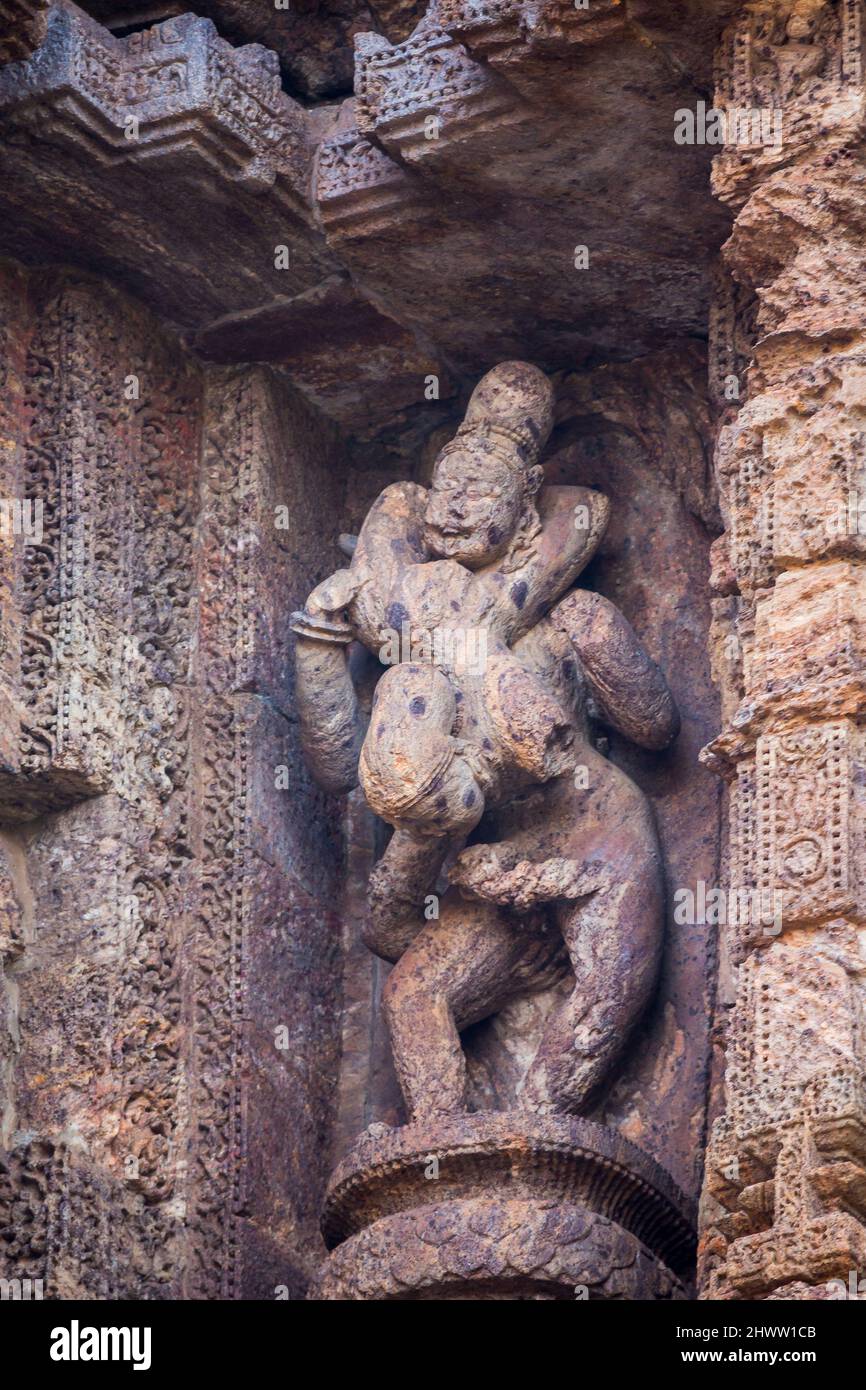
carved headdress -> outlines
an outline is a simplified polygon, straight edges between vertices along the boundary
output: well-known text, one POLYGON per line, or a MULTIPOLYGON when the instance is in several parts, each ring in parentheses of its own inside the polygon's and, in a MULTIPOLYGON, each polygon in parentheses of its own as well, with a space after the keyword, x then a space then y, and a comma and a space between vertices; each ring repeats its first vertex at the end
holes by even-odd
POLYGON ((504 459, 514 467, 516 453, 525 471, 538 462, 553 425, 554 393, 550 381, 540 369, 529 363, 507 360, 485 374, 472 393, 463 422, 458 431, 455 444, 467 435, 484 436, 494 445, 500 441, 512 447, 502 451, 504 459))

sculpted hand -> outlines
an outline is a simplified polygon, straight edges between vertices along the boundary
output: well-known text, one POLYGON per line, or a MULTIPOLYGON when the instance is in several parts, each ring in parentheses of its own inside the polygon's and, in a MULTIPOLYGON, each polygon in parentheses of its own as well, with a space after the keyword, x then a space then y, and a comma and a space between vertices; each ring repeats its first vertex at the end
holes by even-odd
POLYGON ((344 611, 358 592, 362 582, 361 578, 348 569, 341 569, 319 584, 309 595, 304 611, 292 614, 291 627, 298 635, 332 643, 347 643, 352 640, 352 630, 343 616, 344 611))
POLYGON ((307 599, 305 610, 309 616, 320 616, 331 617, 342 612, 349 604, 357 593, 362 580, 348 568, 339 570, 316 586, 307 599))
POLYGON ((517 858, 515 851, 507 845, 477 845, 464 850, 458 857, 449 873, 450 881, 459 887, 465 897, 484 900, 524 912, 540 904, 561 899, 565 901, 578 899, 608 886, 609 876, 603 866, 595 864, 583 865, 574 860, 563 858, 551 858, 539 863, 517 858))

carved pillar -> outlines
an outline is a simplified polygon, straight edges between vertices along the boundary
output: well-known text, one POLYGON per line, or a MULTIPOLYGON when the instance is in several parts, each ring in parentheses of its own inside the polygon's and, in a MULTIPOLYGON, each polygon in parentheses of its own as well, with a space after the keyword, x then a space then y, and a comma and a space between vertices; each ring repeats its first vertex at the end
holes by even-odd
POLYGON ((198 628, 193 664, 192 743, 196 785, 190 812, 193 853, 188 911, 186 995, 189 1080, 187 1134, 190 1251, 185 1271, 185 1297, 274 1297, 278 1287, 301 1295, 319 1257, 317 1217, 325 1175, 325 1143, 339 1058, 339 930, 336 908, 341 850, 328 805, 303 770, 290 691, 289 633, 282 605, 300 601, 306 577, 320 566, 323 546, 315 521, 336 514, 340 496, 332 432, 265 370, 242 368, 208 372, 204 388, 201 484, 196 553, 198 628), (273 1179, 273 1153, 281 1154, 281 1177, 273 1179))
POLYGON ((7 962, 7 986, 17 1002, 0 1170, 4 1276, 42 1278, 46 1297, 162 1296, 173 1287, 182 1247, 178 1214, 183 1192, 182 927, 190 849, 189 663, 195 618, 190 567, 183 562, 194 524, 200 389, 196 373, 137 307, 77 276, 4 273, 2 293, 17 339, 4 351, 6 496, 42 509, 32 534, 5 536, 3 823, 16 824, 9 873, 21 915, 17 943, 7 962))
POLYGON ((724 38, 717 107, 750 115, 747 139, 742 127, 715 162, 715 190, 737 215, 723 258, 730 279, 719 296, 715 325, 720 361, 716 376, 727 405, 716 454, 728 531, 717 547, 717 655, 727 724, 705 755, 731 782, 730 888, 727 947, 731 963, 724 1108, 713 1129, 707 1160, 703 1229, 703 1293, 713 1299, 817 1299, 831 1297, 866 1270, 866 985, 864 851, 864 775, 866 532, 864 525, 866 390, 863 211, 859 185, 863 155, 862 0, 797 4, 749 4, 724 38), (745 372, 737 370, 744 346, 751 357, 745 372))
POLYGON ((317 1222, 339 1045, 336 898, 340 856, 333 810, 311 787, 296 749, 283 604, 297 604, 324 563, 315 516, 336 517, 342 492, 334 431, 265 369, 200 370, 140 306, 81 276, 3 269, 0 285, 5 330, 0 340, 0 454, 5 502, 40 502, 42 536, 3 531, 0 822, 0 1277, 42 1279, 46 1298, 231 1298, 302 1294, 322 1252, 317 1222), (268 1165, 278 1150, 284 1156, 277 1177, 268 1165))

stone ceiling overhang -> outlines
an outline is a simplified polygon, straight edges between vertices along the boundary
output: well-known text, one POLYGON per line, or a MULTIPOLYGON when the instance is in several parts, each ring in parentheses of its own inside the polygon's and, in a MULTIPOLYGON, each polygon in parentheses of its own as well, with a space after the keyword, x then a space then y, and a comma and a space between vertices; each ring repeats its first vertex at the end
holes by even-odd
MULTIPOLYGON (((111 30, 69 0, 0 0, 0 252, 34 262, 67 262, 108 276, 139 296, 205 357, 224 362, 259 359, 283 368, 302 391, 351 432, 370 434, 424 403, 435 375, 441 398, 499 358, 521 354, 550 369, 632 358, 706 332, 711 264, 729 226, 709 187, 710 146, 676 145, 673 113, 711 99, 712 54, 732 0, 596 0, 584 11, 565 0, 435 0, 409 37, 395 43, 377 32, 354 30, 354 98, 303 104, 287 92, 286 65, 296 6, 255 26, 252 6, 211 3, 124 34, 115 6, 104 6, 111 30), (272 45, 230 42, 220 24, 235 38, 265 37, 272 45)), ((392 10, 391 24, 412 20, 411 12, 392 10)), ((334 15, 310 11, 325 28, 334 15)), ((146 5, 128 9, 146 24, 146 5)))
POLYGON ((180 0, 84 0, 82 8, 115 32, 148 18, 152 11, 157 19, 192 9, 214 21, 221 35, 236 45, 254 42, 266 46, 277 54, 287 90, 303 102, 333 99, 352 93, 354 69, 353 40, 356 34, 375 30, 396 42, 408 37, 425 12, 427 0, 279 0, 206 0, 198 0, 192 5, 180 0))

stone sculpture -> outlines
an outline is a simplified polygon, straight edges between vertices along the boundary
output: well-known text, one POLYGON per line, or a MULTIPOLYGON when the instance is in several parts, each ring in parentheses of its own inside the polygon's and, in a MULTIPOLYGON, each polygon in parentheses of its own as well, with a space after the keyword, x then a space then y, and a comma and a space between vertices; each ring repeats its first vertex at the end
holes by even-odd
POLYGON ((540 457, 553 423, 553 390, 543 373, 527 363, 503 362, 477 385, 456 438, 439 453, 429 491, 411 482, 386 487, 364 521, 350 565, 318 586, 292 622, 297 636, 297 697, 304 749, 313 775, 329 791, 345 791, 360 780, 369 804, 395 831, 371 878, 368 946, 394 963, 384 997, 395 1063, 411 1120, 429 1119, 466 1110, 466 1072, 459 1031, 496 1012, 515 994, 543 989, 572 969, 575 987, 551 1016, 521 1092, 521 1107, 534 1111, 584 1112, 607 1079, 653 990, 662 932, 662 864, 651 808, 636 785, 597 751, 591 729, 595 716, 644 748, 663 749, 676 737, 679 720, 667 683, 624 617, 603 596, 571 587, 599 545, 610 511, 605 497, 584 487, 543 487, 540 457), (354 640, 396 662, 380 677, 366 734, 350 673, 348 646, 354 640), (434 919, 426 922, 423 906, 447 860, 450 883, 434 919), (449 861, 467 835, 475 841, 449 861))

